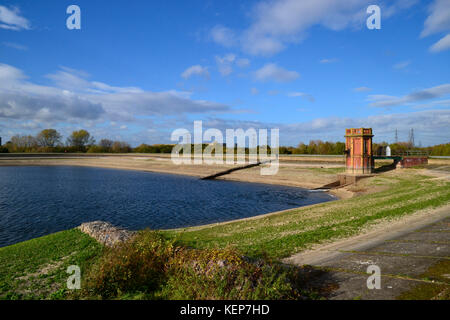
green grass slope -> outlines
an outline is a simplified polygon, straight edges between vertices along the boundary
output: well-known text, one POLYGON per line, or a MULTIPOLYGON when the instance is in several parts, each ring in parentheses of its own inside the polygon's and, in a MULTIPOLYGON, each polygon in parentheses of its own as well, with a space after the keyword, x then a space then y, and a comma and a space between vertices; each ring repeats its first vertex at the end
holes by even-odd
POLYGON ((167 231, 163 233, 170 238, 177 238, 181 244, 197 248, 204 248, 234 246, 249 256, 254 257, 266 255, 272 258, 283 258, 322 242, 353 236, 359 233, 366 228, 381 221, 392 220, 419 210, 437 207, 450 203, 450 183, 445 180, 439 180, 416 174, 411 170, 409 174, 390 174, 382 175, 369 179, 362 184, 361 188, 377 188, 382 191, 369 194, 362 195, 349 199, 324 203, 258 218, 210 226, 167 231))
POLYGON ((71 265, 78 265, 81 269, 82 274, 88 267, 102 252, 103 246, 77 229, 72 229, 23 242, 6 247, 0 248, 0 299, 54 299, 63 298, 66 291, 66 281, 70 275, 66 273, 67 267, 71 265))

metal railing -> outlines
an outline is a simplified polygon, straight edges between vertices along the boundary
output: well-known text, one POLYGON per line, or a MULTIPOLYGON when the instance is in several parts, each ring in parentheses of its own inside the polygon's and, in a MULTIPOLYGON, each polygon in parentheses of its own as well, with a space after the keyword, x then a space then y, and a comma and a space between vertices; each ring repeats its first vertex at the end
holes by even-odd
POLYGON ((429 153, 425 151, 419 150, 405 150, 407 151, 399 152, 392 153, 393 156, 427 156, 428 158, 429 154, 429 153))

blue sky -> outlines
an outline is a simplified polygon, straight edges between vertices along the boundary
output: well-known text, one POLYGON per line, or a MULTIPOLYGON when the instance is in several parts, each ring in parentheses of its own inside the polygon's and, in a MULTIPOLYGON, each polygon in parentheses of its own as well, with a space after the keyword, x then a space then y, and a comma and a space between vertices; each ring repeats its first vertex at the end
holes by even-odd
POLYGON ((86 128, 98 140, 105 138, 125 140, 134 145, 142 143, 168 143, 173 130, 180 128, 192 129, 194 120, 203 120, 203 128, 279 128, 281 145, 294 145, 314 139, 342 141, 345 127, 373 127, 376 141, 393 142, 396 128, 401 140, 407 140, 410 128, 414 128, 416 142, 425 145, 450 142, 450 0, 421 1, 411 0, 382 1, 350 0, 193 1, 102 1, 98 0, 80 1, 7 1, 0 2, 0 136, 7 140, 14 134, 32 134, 49 127, 58 129, 66 137, 75 129, 86 128), (81 30, 70 30, 66 28, 67 8, 72 3, 81 8, 81 30), (381 7, 381 30, 370 30, 366 27, 367 7, 374 4, 381 7))

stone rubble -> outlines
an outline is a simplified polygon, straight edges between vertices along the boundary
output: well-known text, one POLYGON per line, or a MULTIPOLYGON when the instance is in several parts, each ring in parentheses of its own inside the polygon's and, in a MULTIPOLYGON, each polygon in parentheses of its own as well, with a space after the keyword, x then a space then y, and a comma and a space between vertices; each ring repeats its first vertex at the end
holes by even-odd
POLYGON ((101 243, 106 246, 111 247, 119 243, 124 242, 128 240, 134 236, 137 232, 116 227, 111 224, 107 222, 101 221, 94 221, 90 222, 81 224, 78 228, 82 232, 87 234, 101 243))

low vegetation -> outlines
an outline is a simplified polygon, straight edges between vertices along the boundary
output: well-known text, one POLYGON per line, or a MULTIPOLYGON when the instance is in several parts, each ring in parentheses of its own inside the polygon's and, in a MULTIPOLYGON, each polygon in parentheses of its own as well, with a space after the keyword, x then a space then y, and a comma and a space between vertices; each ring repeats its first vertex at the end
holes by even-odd
POLYGON ((176 245, 174 241, 168 240, 159 233, 154 231, 147 230, 141 232, 132 240, 112 249, 108 249, 91 268, 84 283, 83 289, 72 297, 76 298, 97 299, 293 299, 306 298, 310 296, 311 292, 303 293, 300 289, 300 269, 292 267, 285 267, 267 260, 251 260, 241 255, 237 250, 232 248, 199 250, 176 245))
POLYGON ((247 258, 234 248, 199 250, 176 245, 173 240, 168 240, 158 232, 148 230, 140 231, 133 239, 112 248, 105 248, 77 229, 72 229, 0 249, 0 261, 3 267, 0 273, 0 299, 308 299, 318 297, 319 293, 311 289, 302 289, 308 275, 302 268, 290 267, 265 259, 254 260, 247 258), (82 270, 81 290, 67 290, 66 282, 69 276, 66 272, 68 265, 78 265, 82 270))
POLYGON ((234 246, 248 256, 255 257, 266 255, 272 258, 283 258, 317 244, 354 235, 371 226, 382 221, 396 219, 419 210, 441 206, 450 202, 450 183, 446 180, 439 180, 417 174, 415 169, 408 169, 408 173, 399 174, 392 172, 361 181, 356 186, 361 193, 359 196, 343 200, 319 204, 312 206, 291 210, 277 214, 223 224, 173 230, 163 232, 168 237, 177 238, 179 242, 185 245, 197 248, 223 248, 229 246, 234 246), (378 192, 367 194, 365 190, 373 190, 378 192))

